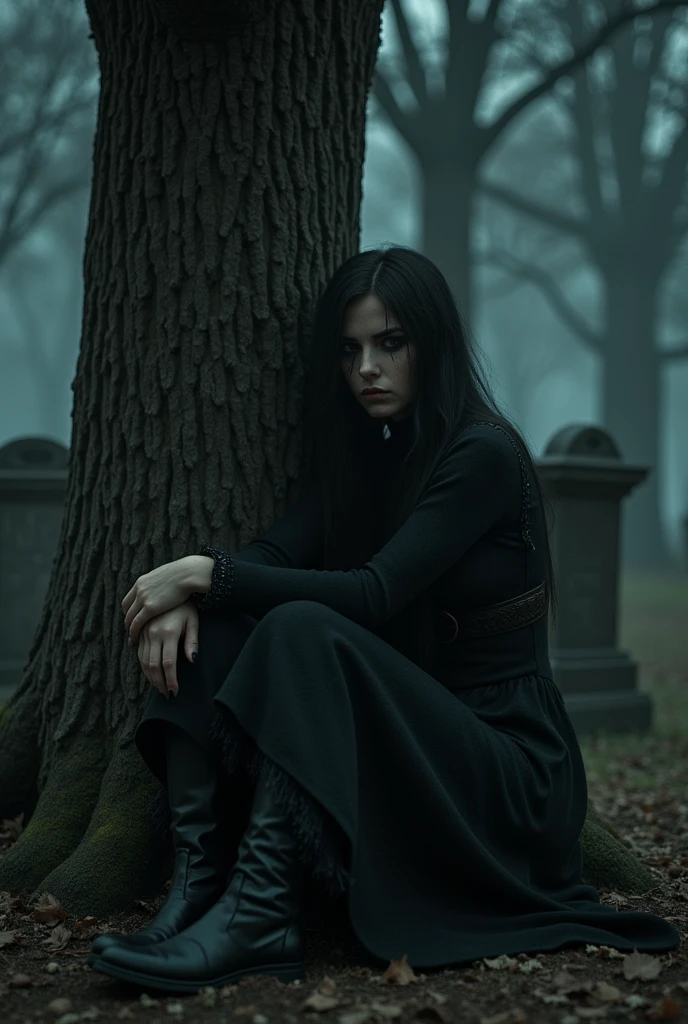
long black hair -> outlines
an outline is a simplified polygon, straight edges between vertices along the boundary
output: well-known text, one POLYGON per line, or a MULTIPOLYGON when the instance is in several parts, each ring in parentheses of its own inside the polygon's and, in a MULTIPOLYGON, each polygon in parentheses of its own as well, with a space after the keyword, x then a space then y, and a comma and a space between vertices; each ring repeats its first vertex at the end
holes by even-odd
MULTIPOLYGON (((412 443, 404 464, 404 484, 394 522, 395 530, 409 517, 447 444, 460 429, 473 422, 487 421, 503 427, 513 437, 530 469, 543 509, 550 510, 534 460, 521 433, 500 411, 488 383, 473 341, 444 276, 427 257, 408 247, 393 245, 363 251, 347 259, 333 275, 317 303, 312 325, 312 339, 306 378, 305 426, 313 473, 320 479, 325 511, 325 546, 322 568, 360 568, 375 552, 376 536, 365 525, 371 523, 369 458, 382 434, 382 422, 369 416, 353 396, 341 368, 341 339, 346 308, 351 301, 373 294, 396 316, 405 336, 415 342, 415 395, 412 443)), ((546 583, 550 615, 554 615, 556 600, 551 549, 547 538, 546 583)))

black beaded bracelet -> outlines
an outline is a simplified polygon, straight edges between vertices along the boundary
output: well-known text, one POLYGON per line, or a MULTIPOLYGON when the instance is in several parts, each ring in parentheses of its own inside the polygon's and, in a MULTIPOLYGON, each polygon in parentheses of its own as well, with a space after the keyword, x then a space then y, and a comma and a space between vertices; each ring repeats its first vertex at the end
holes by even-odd
POLYGON ((234 578, 234 565, 230 554, 221 549, 208 546, 204 546, 199 553, 200 555, 212 557, 214 561, 212 573, 210 591, 204 594, 198 593, 192 594, 192 598, 198 610, 203 611, 218 609, 224 607, 232 590, 234 578))

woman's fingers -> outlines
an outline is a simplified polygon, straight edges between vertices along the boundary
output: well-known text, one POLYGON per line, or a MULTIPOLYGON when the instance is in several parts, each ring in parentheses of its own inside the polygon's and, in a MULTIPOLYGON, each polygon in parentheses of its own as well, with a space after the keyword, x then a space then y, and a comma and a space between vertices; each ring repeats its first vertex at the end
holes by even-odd
POLYGON ((151 669, 150 663, 151 649, 151 641, 146 630, 143 635, 143 650, 141 662, 144 673, 150 684, 155 686, 159 690, 163 696, 166 696, 162 686, 156 678, 151 669))
POLYGON ((143 674, 150 683, 151 681, 148 676, 148 672, 147 667, 144 663, 145 633, 141 633, 139 637, 137 654, 143 674))
POLYGON ((150 638, 149 642, 148 661, 148 670, 153 683, 167 700, 169 697, 168 688, 163 673, 161 663, 161 642, 156 638, 150 638))
POLYGON ((162 647, 162 665, 167 687, 175 698, 178 692, 177 668, 177 664, 179 641, 179 637, 174 635, 169 635, 165 637, 162 647))

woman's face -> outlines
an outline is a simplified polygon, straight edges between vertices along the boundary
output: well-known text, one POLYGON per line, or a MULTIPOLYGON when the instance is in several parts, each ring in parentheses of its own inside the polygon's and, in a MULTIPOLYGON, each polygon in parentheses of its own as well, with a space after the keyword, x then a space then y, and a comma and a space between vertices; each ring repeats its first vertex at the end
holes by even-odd
POLYGON ((374 294, 349 302, 345 313, 340 348, 342 371, 357 401, 366 408, 371 417, 382 420, 386 419, 399 420, 410 414, 415 396, 413 367, 411 360, 415 359, 416 345, 411 339, 407 339, 392 310, 386 312, 385 307, 374 294), (378 397, 366 397, 362 392, 368 388, 382 389, 384 393, 378 397))

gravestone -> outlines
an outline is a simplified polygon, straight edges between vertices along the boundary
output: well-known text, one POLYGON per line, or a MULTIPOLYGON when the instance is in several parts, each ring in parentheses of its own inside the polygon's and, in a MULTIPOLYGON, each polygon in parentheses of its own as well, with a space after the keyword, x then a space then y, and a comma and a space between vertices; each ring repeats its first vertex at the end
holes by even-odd
POLYGON ((638 690, 638 667, 627 652, 618 648, 619 568, 621 500, 647 476, 648 468, 625 463, 612 437, 597 426, 573 425, 556 432, 538 462, 544 485, 553 506, 555 519, 552 542, 558 601, 558 617, 550 632, 550 654, 554 675, 578 736, 602 730, 617 732, 646 732, 652 724, 652 704, 649 695, 638 690))
POLYGON ((38 437, 26 437, 12 441, 0 449, 0 704, 4 704, 21 680, 46 595, 60 534, 66 486, 69 449, 51 439, 38 437))

